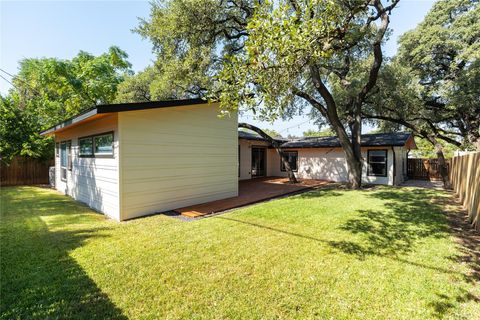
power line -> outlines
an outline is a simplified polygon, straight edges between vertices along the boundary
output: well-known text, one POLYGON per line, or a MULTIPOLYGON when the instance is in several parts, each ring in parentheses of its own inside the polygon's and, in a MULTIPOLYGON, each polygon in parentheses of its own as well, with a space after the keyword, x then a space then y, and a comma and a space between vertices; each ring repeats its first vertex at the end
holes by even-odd
POLYGON ((15 76, 10 73, 0 68, 0 72, 1 71, 13 78, 15 78, 13 77, 15 76))
POLYGON ((288 127, 280 131, 279 133, 281 133, 290 129, 295 128, 293 127, 298 127, 308 122, 310 122, 310 120, 306 120, 308 121, 305 121, 301 123, 294 125, 290 127, 288 127))
POLYGON ((10 84, 15 87, 15 85, 10 81, 6 78, 4 76, 0 75, 0 77, 10 84))
MULTIPOLYGON (((31 87, 29 83, 22 79, 18 77, 16 77, 10 73, 1 68, 0 67, 0 71, 1 71, 10 76, 12 79, 15 78, 20 81, 22 82, 31 90, 38 95, 41 96, 40 92, 35 89, 36 88, 31 87)), ((16 85, 1 75, 0 76, 2 78, 9 83, 18 90, 20 90, 16 85)))

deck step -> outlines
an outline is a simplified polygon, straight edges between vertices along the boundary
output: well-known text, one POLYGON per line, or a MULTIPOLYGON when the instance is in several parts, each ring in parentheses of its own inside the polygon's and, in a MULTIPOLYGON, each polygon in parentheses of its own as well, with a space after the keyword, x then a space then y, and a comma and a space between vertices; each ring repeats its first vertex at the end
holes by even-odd
POLYGON ((182 212, 178 212, 182 215, 187 217, 194 218, 206 215, 206 213, 195 211, 186 211, 182 212))

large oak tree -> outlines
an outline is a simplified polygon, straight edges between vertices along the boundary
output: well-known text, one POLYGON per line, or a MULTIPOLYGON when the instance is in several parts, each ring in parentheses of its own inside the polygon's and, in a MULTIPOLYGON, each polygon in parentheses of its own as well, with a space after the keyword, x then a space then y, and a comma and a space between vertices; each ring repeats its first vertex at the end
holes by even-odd
POLYGON ((332 127, 339 139, 347 160, 350 185, 354 188, 361 187, 362 159, 360 149, 360 137, 362 126, 361 112, 365 102, 374 87, 383 61, 382 44, 389 26, 389 14, 399 1, 363 0, 284 0, 272 2, 259 0, 166 0, 153 3, 150 18, 143 21, 136 31, 153 42, 157 58, 154 68, 156 75, 149 86, 151 98, 197 96, 206 96, 213 100, 219 99, 224 113, 242 108, 253 110, 260 118, 270 120, 301 112, 307 107, 313 108, 332 127))

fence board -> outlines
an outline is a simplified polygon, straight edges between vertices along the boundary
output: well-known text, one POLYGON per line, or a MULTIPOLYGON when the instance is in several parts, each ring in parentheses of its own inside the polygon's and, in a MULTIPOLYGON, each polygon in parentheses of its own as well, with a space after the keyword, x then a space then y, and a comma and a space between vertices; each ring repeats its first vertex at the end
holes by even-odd
MULTIPOLYGON (((440 172, 438 163, 438 159, 409 158, 407 161, 407 175, 409 179, 432 180, 442 180, 440 172)), ((449 170, 449 164, 447 161, 447 170, 449 170)))
POLYGON ((9 164, 1 163, 0 168, 0 185, 3 186, 27 185, 40 184, 49 184, 49 167, 54 166, 54 160, 43 160, 25 157, 15 157, 9 164))
POLYGON ((480 230, 480 152, 465 155, 453 157, 451 161, 451 168, 450 177, 454 191, 468 213, 470 222, 475 226, 477 230, 480 230))

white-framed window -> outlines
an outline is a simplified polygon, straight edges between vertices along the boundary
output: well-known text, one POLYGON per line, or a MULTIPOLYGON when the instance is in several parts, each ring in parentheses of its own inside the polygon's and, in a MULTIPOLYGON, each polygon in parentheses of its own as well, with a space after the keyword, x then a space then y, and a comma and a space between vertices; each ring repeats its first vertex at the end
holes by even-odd
POLYGON ((367 163, 368 161, 367 174, 369 176, 378 176, 387 177, 387 150, 368 150, 367 155, 367 163))

